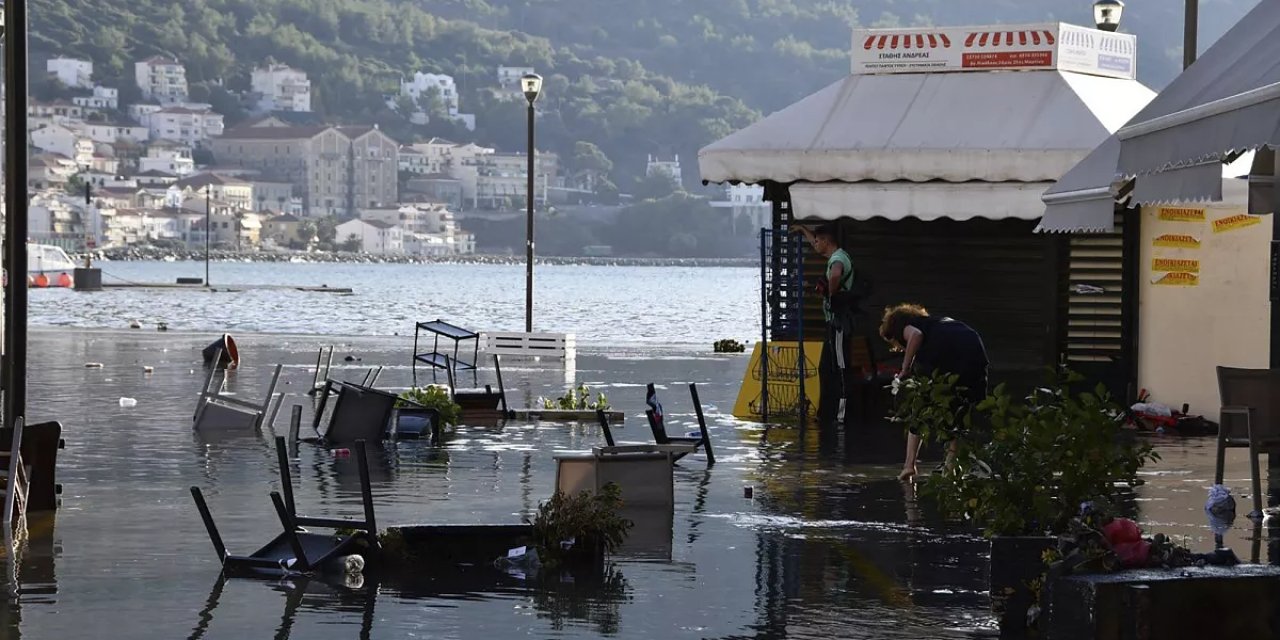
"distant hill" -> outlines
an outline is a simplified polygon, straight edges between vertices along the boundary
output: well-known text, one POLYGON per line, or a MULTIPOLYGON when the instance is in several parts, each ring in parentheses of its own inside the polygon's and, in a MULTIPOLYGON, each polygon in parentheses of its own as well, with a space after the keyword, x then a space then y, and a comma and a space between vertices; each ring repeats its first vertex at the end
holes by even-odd
MULTIPOLYGON (((314 83, 316 109, 337 120, 376 122, 404 142, 436 135, 523 150, 523 104, 495 100, 490 93, 498 65, 531 65, 548 78, 539 145, 560 152, 569 170, 575 169, 575 142, 594 142, 613 163, 612 177, 624 190, 642 174, 648 153, 688 157, 686 183, 697 180, 692 160, 700 147, 841 77, 846 71, 850 26, 1007 23, 1057 19, 1082 24, 1091 22, 1090 1, 1075 0, 583 0, 31 0, 34 53, 87 56, 96 63, 99 79, 128 87, 133 60, 155 53, 171 53, 186 62, 196 97, 212 101, 233 120, 241 116, 226 89, 246 90, 249 71, 269 57, 308 71, 314 83), (384 94, 395 93, 400 76, 421 70, 453 74, 459 82, 463 111, 477 113, 480 128, 472 135, 448 123, 414 128, 385 106, 384 94)), ((1140 36, 1139 76, 1148 84, 1159 89, 1179 71, 1182 3, 1129 1, 1124 28, 1140 36)), ((1207 46, 1257 2, 1253 0, 1203 1, 1201 46, 1207 46)), ((598 158, 586 153, 580 162, 599 166, 598 158)))

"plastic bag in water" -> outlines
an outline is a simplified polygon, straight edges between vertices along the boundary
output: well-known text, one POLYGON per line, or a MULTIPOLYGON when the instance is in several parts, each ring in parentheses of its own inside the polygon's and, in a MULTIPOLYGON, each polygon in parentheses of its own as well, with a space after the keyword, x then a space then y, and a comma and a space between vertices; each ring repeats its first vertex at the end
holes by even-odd
POLYGON ((1205 506, 1205 511, 1210 515, 1225 519, 1235 517, 1236 507, 1235 501, 1228 488, 1223 485, 1215 485, 1210 489, 1208 499, 1205 506))

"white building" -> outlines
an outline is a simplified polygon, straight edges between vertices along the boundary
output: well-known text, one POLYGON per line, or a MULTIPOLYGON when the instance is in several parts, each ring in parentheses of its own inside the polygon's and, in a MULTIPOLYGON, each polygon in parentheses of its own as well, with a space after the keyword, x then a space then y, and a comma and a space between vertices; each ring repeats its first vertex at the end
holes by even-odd
POLYGON ((44 152, 57 154, 70 159, 79 167, 89 166, 93 163, 94 151, 94 144, 92 140, 63 125, 53 124, 36 130, 31 133, 31 145, 44 152))
POLYGON ((386 222, 355 219, 336 226, 335 242, 339 245, 347 242, 353 237, 359 240, 360 251, 364 253, 383 255, 404 254, 404 231, 397 225, 386 222))
POLYGON ((161 141, 149 146, 145 157, 139 159, 139 168, 141 172, 160 171, 180 177, 184 177, 194 172, 195 167, 190 146, 179 143, 170 143, 166 141, 161 141))
POLYGON ((92 78, 93 70, 93 65, 90 61, 64 57, 56 57, 48 60, 46 66, 48 74, 56 77, 63 85, 73 88, 86 89, 93 86, 92 78))
POLYGON ((448 75, 417 72, 410 81, 401 80, 401 95, 409 97, 422 107, 419 101, 433 88, 437 90, 442 103, 450 117, 459 117, 459 96, 454 78, 448 75))
POLYGON ((413 255, 458 255, 475 253, 474 235, 464 232, 457 223, 454 213, 444 204, 434 203, 415 203, 389 208, 366 209, 360 211, 360 219, 367 222, 394 225, 403 230, 403 252, 413 255))
POLYGON ((456 143, 440 138, 433 138, 426 142, 403 146, 400 150, 400 170, 420 175, 427 175, 448 173, 449 168, 455 157, 453 150, 460 147, 456 143))
POLYGON ((118 89, 109 87, 95 86, 93 89, 93 95, 89 96, 78 96, 72 98, 73 103, 86 109, 105 110, 114 110, 119 108, 119 94, 118 89))
POLYGON ((145 125, 145 121, 147 117, 163 109, 162 105, 147 103, 135 103, 128 106, 128 113, 130 117, 136 121, 145 125))
POLYGON ((262 112, 280 111, 311 112, 311 84, 305 72, 280 64, 271 64, 253 71, 251 80, 252 90, 258 97, 258 110, 262 112))
POLYGON ((679 156, 675 155, 673 160, 667 161, 661 160, 652 155, 649 155, 646 170, 646 176, 653 176, 656 174, 665 174, 677 185, 683 184, 683 176, 679 156))
POLYGON ((193 146, 223 134, 224 130, 223 116, 209 109, 194 109, 183 106, 170 106, 144 116, 143 123, 149 128, 150 139, 154 140, 163 139, 186 143, 193 146))
POLYGON ((163 56, 154 56, 145 60, 135 63, 135 76, 137 85, 146 99, 153 100, 165 105, 184 103, 189 99, 189 89, 184 66, 176 60, 163 56))
POLYGON ((112 123, 84 123, 74 128, 79 130, 82 134, 96 143, 107 144, 112 144, 122 141, 133 143, 145 142, 149 136, 149 131, 146 127, 126 124, 112 123))
POLYGON ((533 67, 524 67, 498 66, 497 77, 499 85, 505 89, 520 91, 520 79, 525 75, 536 72, 533 67))

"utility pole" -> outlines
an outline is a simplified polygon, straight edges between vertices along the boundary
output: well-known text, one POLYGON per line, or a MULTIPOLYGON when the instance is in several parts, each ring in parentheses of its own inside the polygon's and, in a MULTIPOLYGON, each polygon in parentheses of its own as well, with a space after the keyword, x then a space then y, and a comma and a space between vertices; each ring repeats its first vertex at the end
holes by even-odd
POLYGON ((1185 0, 1183 57, 1184 61, 1184 70, 1192 65, 1197 60, 1198 20, 1198 0, 1185 0))

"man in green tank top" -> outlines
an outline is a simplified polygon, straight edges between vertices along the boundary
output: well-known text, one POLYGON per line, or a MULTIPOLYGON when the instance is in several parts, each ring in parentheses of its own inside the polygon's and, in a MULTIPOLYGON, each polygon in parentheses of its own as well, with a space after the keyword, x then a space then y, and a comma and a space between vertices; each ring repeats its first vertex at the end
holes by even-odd
POLYGON ((854 280, 854 272, 851 257, 839 244, 838 230, 834 224, 826 224, 813 231, 801 225, 795 228, 806 237, 816 252, 828 259, 824 279, 818 283, 818 290, 823 299, 823 311, 827 326, 819 367, 819 382, 821 390, 818 408, 818 422, 823 427, 836 422, 843 422, 845 417, 847 386, 845 380, 848 352, 848 342, 852 328, 848 314, 832 307, 832 292, 851 290, 854 280))

